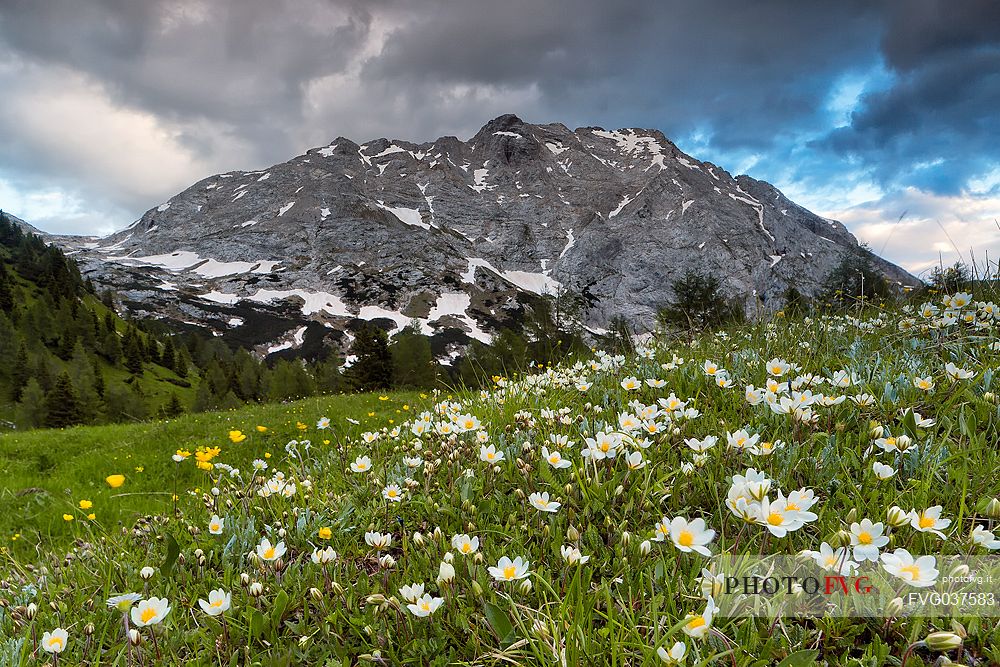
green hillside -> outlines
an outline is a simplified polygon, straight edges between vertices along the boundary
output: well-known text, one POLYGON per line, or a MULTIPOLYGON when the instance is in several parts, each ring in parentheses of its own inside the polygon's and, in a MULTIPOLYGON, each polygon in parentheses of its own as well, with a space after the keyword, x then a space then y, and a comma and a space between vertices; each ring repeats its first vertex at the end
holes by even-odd
POLYGON ((486 389, 455 394, 362 394, 256 406, 141 424, 70 428, 0 435, 2 552, 0 563, 0 664, 35 664, 33 639, 61 627, 69 634, 61 660, 68 664, 387 665, 661 665, 847 665, 862 667, 941 664, 942 657, 969 665, 1000 664, 997 607, 958 605, 906 611, 902 599, 915 591, 973 591, 972 601, 995 599, 1000 563, 980 560, 975 571, 997 577, 956 587, 944 579, 1000 549, 999 418, 995 373, 1000 360, 999 308, 987 299, 961 293, 894 309, 775 319, 696 335, 685 341, 660 335, 621 355, 599 351, 578 361, 496 378, 486 389), (765 605, 752 618, 712 612, 726 597, 712 578, 728 574, 723 556, 785 556, 825 577, 839 572, 878 579, 876 609, 865 618, 832 614, 847 599, 820 599, 820 617, 773 616, 765 605), (107 599, 127 592, 136 596, 117 607, 107 599), (122 616, 138 634, 128 642, 122 616))

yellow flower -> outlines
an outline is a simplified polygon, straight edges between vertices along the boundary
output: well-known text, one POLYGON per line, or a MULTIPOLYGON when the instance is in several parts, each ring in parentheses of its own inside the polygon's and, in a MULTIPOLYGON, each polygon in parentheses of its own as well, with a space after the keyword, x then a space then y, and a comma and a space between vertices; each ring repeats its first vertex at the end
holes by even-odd
POLYGON ((375 416, 375 412, 369 412, 368 415, 369 417, 373 417, 375 416))
POLYGON ((106 483, 112 488, 119 488, 124 484, 125 480, 125 476, 120 474, 114 474, 109 476, 105 478, 106 483))
POLYGON ((332 532, 331 528, 327 527, 321 527, 318 531, 318 538, 327 540, 332 537, 332 532))
POLYGON ((209 471, 213 469, 213 464, 207 461, 203 461, 199 460, 196 464, 198 468, 202 470, 209 471))
POLYGON ((379 396, 379 400, 382 401, 388 401, 390 397, 382 395, 384 396, 379 396))
POLYGON ((324 445, 328 445, 332 442, 329 440, 324 440, 322 441, 324 445))
POLYGON ((256 430, 261 433, 264 433, 268 431, 268 427, 260 425, 258 425, 257 427, 256 425, 256 430))
POLYGON ((238 430, 231 430, 229 433, 229 439, 234 443, 239 443, 245 440, 247 436, 238 430))
POLYGON ((87 515, 87 519, 90 520, 94 520, 96 519, 96 515, 95 513, 91 513, 87 515))
POLYGON ((80 500, 79 503, 79 507, 84 510, 89 509, 93 506, 93 503, 89 500, 80 500))
POLYGON ((68 522, 73 521, 74 517, 70 514, 63 514, 63 517, 64 521, 68 522))
POLYGON ((264 457, 266 459, 272 458, 271 457, 271 453, 269 452, 265 452, 264 457))
POLYGON ((296 423, 296 427, 301 431, 304 431, 308 429, 307 425, 299 421, 299 422, 296 423))

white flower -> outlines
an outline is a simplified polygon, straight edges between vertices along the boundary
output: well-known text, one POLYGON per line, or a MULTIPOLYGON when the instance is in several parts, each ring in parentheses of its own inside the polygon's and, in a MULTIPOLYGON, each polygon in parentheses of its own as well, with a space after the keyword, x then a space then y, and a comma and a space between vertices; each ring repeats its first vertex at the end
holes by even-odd
POLYGON ((638 451, 633 451, 625 457, 629 468, 633 470, 641 469, 647 465, 647 461, 643 460, 642 453, 638 451))
POLYGON ((697 452, 703 452, 715 446, 718 441, 718 436, 709 435, 700 440, 693 438, 687 438, 684 442, 693 450, 697 452))
POLYGON ((257 555, 264 561, 273 561, 279 559, 285 554, 287 550, 283 541, 279 541, 276 545, 272 545, 269 539, 265 537, 256 548, 257 555))
POLYGON ((563 545, 560 550, 562 556, 568 565, 585 564, 591 557, 583 555, 579 549, 569 545, 563 545))
POLYGON ((224 527, 224 519, 219 517, 218 515, 213 515, 210 520, 209 525, 209 530, 210 534, 217 535, 222 534, 224 527))
POLYGON ((712 621, 717 609, 713 598, 708 598, 705 610, 700 614, 688 614, 686 617, 686 623, 682 627, 682 631, 689 636, 698 639, 702 638, 707 634, 711 627, 712 621))
POLYGON ((392 537, 390 533, 383 534, 379 532, 365 532, 365 540, 366 544, 378 550, 386 549, 391 545, 392 537))
POLYGON ((570 467, 572 465, 571 461, 563 458, 559 452, 554 450, 550 451, 546 446, 543 446, 542 451, 542 456, 548 463, 552 467, 558 469, 562 469, 570 467))
POLYGON ((608 458, 614 458, 617 448, 620 444, 620 438, 617 434, 604 432, 598 432, 595 437, 586 439, 587 447, 582 453, 582 455, 596 461, 608 458))
POLYGON ((128 610, 136 602, 141 599, 141 595, 134 593, 129 593, 121 595, 110 597, 106 602, 108 608, 115 609, 123 612, 128 610))
POLYGON ((865 518, 859 523, 852 523, 850 527, 851 541, 855 559, 859 561, 868 561, 877 562, 879 558, 879 549, 889 544, 889 538, 883 535, 884 526, 881 522, 873 524, 869 519, 865 518))
POLYGON ((455 568, 450 562, 442 561, 439 566, 439 573, 436 582, 440 585, 451 581, 455 578, 456 574, 455 568))
POLYGON ((480 449, 480 460, 489 463, 497 463, 504 460, 504 453, 501 451, 497 451, 494 445, 487 446, 483 445, 480 449))
POLYGON ((420 583, 414 583, 414 584, 402 586, 399 590, 400 594, 403 598, 405 600, 412 603, 417 601, 420 597, 424 595, 424 584, 420 583))
POLYGON ((403 492, 400 486, 395 484, 388 484, 383 490, 382 494, 385 499, 391 502, 401 502, 403 496, 403 492))
POLYGON ((934 585, 938 576, 939 572, 936 568, 936 560, 934 556, 925 555, 915 559, 906 549, 898 548, 893 552, 881 554, 880 558, 883 568, 892 575, 915 587, 926 587, 934 585))
POLYGON ((775 358, 767 362, 767 372, 774 377, 780 377, 784 375, 789 371, 790 367, 789 363, 781 359, 775 358))
POLYGON ((132 624, 137 627, 143 627, 153 625, 161 622, 171 610, 167 599, 163 598, 151 597, 151 598, 139 601, 137 605, 131 608, 130 613, 132 624))
POLYGON ((321 417, 317 423, 316 428, 321 430, 329 428, 330 424, 330 419, 326 417, 321 417))
POLYGON ((918 376, 913 378, 913 386, 920 390, 929 392, 934 389, 935 384, 931 376, 923 377, 918 376))
POLYGON ((975 373, 971 371, 958 367, 955 363, 950 362, 946 364, 945 369, 946 374, 953 380, 959 380, 968 379, 974 377, 975 373))
POLYGON ((1000 540, 998 540, 993 532, 988 530, 980 525, 976 525, 972 533, 972 538, 974 543, 989 550, 995 550, 1000 549, 1000 540))
POLYGON ((350 465, 350 469, 352 472, 359 473, 368 472, 371 468, 372 462, 369 456, 358 456, 356 460, 350 465))
POLYGON ((149 580, 154 576, 156 571, 153 567, 147 566, 141 568, 139 574, 140 578, 144 580, 149 580))
POLYGON ((231 594, 220 588, 210 591, 207 601, 202 599, 198 600, 199 605, 205 613, 211 616, 218 616, 230 609, 231 603, 231 594))
POLYGON ((627 377, 620 382, 620 386, 627 391, 632 391, 637 390, 641 388, 641 384, 636 377, 627 377))
POLYGON ((888 479, 894 476, 897 470, 891 466, 875 461, 872 466, 872 468, 875 474, 879 479, 884 480, 888 479))
POLYGON ((825 570, 835 572, 842 575, 849 575, 857 569, 859 563, 849 560, 849 553, 847 547, 841 547, 834 549, 826 542, 822 542, 819 551, 808 551, 804 552, 814 560, 818 566, 825 570))
POLYGON ((561 503, 549 500, 549 492, 536 492, 531 494, 530 493, 528 500, 538 510, 545 512, 553 513, 557 511, 561 505, 561 503))
POLYGON ((687 651, 687 647, 685 643, 678 641, 673 645, 669 651, 663 647, 657 648, 657 655, 663 663, 670 665, 680 664, 684 661, 687 651))
POLYGON ((669 528, 669 535, 675 546, 683 552, 689 552, 693 551, 705 556, 711 556, 711 552, 706 546, 715 537, 715 531, 707 528, 703 519, 697 518, 690 522, 682 517, 674 517, 670 523, 669 528))
POLYGON ((487 571, 498 581, 509 581, 523 579, 530 575, 529 568, 530 563, 519 556, 512 560, 505 556, 500 558, 496 567, 489 567, 487 571))
POLYGON ((913 528, 921 532, 931 532, 943 539, 947 538, 941 531, 946 528, 951 524, 951 519, 941 519, 942 506, 936 505, 918 513, 914 509, 909 513, 910 523, 913 528))
POLYGON ((314 564, 323 565, 327 564, 336 560, 337 554, 330 545, 322 549, 314 549, 311 555, 311 559, 314 564))
POLYGON ((61 653, 65 648, 68 641, 68 633, 65 629, 57 627, 51 631, 44 632, 41 641, 41 646, 46 653, 61 653))
POLYGON ((469 555, 476 552, 478 550, 480 542, 478 537, 471 537, 466 534, 460 534, 453 536, 451 541, 452 547, 460 553, 464 555, 469 555))
POLYGON ((424 594, 422 597, 407 605, 407 609, 416 617, 427 617, 434 613, 444 602, 443 598, 437 597, 433 597, 429 594, 424 594))

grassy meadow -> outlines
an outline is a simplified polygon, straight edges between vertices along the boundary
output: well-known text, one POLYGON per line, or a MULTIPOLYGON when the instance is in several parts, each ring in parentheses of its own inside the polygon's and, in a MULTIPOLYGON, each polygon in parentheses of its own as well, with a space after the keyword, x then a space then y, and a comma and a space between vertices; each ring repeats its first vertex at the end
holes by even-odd
POLYGON ((985 555, 1000 549, 1000 453, 995 373, 1000 357, 997 306, 958 293, 900 309, 772 320, 690 338, 652 337, 627 356, 603 353, 495 383, 485 392, 337 396, 138 424, 1 435, 0 665, 59 663, 97 665, 513 665, 841 665, 1000 664, 1000 632, 995 618, 772 618, 713 618, 712 586, 704 581, 714 554, 796 554, 871 546, 884 553, 985 555))

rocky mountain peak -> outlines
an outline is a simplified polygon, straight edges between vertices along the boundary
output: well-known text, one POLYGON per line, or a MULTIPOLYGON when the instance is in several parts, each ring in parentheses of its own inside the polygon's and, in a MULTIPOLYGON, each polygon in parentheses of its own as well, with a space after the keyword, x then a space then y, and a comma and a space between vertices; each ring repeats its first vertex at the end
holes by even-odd
MULTIPOLYGON (((806 295, 817 293, 826 275, 849 253, 864 252, 844 226, 797 206, 771 185, 746 176, 733 177, 722 168, 687 155, 657 130, 584 128, 571 131, 561 123, 533 124, 507 113, 488 122, 467 142, 451 136, 424 143, 382 138, 360 143, 342 137, 268 169, 220 174, 206 178, 150 210, 128 228, 97 241, 67 242, 94 282, 117 287, 131 310, 199 325, 275 353, 310 345, 316 337, 339 344, 350 342, 352 322, 372 320, 395 332, 412 322, 434 338, 438 354, 453 354, 458 344, 471 339, 487 340, 502 326, 516 327, 539 297, 573 294, 583 301, 582 322, 597 333, 618 315, 640 327, 652 327, 657 309, 674 299, 669 285, 687 269, 716 274, 730 297, 744 303, 749 316, 777 308, 790 285, 806 295)), ((906 272, 876 257, 873 261, 895 282, 916 283, 906 272)))

